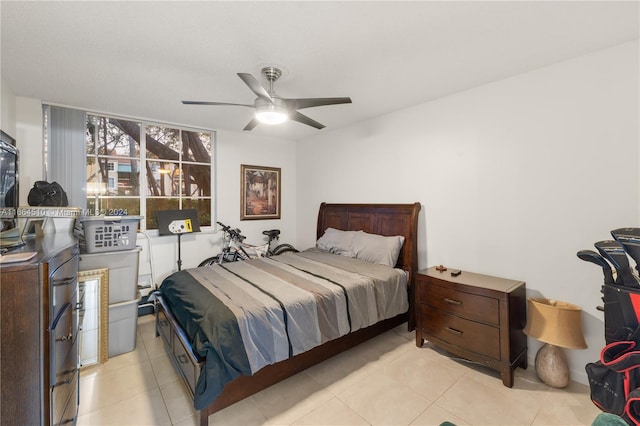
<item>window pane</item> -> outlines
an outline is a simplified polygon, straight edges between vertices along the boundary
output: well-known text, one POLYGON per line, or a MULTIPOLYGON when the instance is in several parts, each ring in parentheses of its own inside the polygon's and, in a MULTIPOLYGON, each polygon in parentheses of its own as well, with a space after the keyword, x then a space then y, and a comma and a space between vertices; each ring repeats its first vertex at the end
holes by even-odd
POLYGON ((170 210, 179 209, 179 198, 146 198, 146 210, 147 208, 146 223, 147 229, 157 229, 156 211, 161 210, 170 210))
POLYGON ((211 135, 207 133, 183 131, 182 135, 183 143, 183 161, 197 162, 201 163, 210 164, 211 160, 211 135))
POLYGON ((188 197, 211 196, 211 170, 210 166, 189 164, 183 164, 183 195, 188 197))
POLYGON ((178 161, 181 147, 180 134, 180 130, 165 127, 149 125, 150 126, 146 126, 146 154, 148 159, 161 159, 178 161))
POLYGON ((139 158, 140 154, 139 143, 140 127, 140 123, 118 119, 88 115, 87 118, 87 155, 97 154, 118 157, 122 157, 139 158))
POLYGON ((198 210, 198 218, 200 226, 211 226, 211 199, 184 199, 183 202, 183 209, 190 209, 192 208, 198 210))
POLYGON ((139 167, 139 161, 135 160, 128 160, 109 158, 99 158, 100 169, 102 182, 107 183, 107 190, 109 195, 140 196, 139 179, 140 174, 139 167))
POLYGON ((180 178, 179 165, 178 163, 154 161, 147 161, 147 175, 148 187, 147 194, 151 196, 179 196, 180 178))
POLYGON ((139 161, 133 160, 124 160, 116 158, 107 158, 99 157, 97 163, 94 157, 87 157, 87 196, 93 196, 98 194, 103 195, 125 195, 129 196, 140 195, 139 182, 139 161))
POLYGON ((88 199, 97 195, 107 195, 107 181, 103 178, 103 174, 99 168, 99 164, 94 157, 87 157, 86 162, 86 172, 87 180, 86 191, 88 199))

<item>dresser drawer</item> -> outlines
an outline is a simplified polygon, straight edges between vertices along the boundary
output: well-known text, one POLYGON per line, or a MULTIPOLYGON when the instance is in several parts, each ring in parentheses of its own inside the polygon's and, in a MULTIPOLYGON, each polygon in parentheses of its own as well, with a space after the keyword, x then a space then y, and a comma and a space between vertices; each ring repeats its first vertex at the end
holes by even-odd
POLYGON ((163 310, 159 310, 157 314, 158 318, 156 324, 158 334, 162 337, 168 347, 172 347, 172 343, 171 338, 172 333, 168 318, 167 317, 163 310))
POLYGON ((50 375, 50 384, 54 385, 61 381, 65 381, 69 372, 74 371, 77 367, 78 362, 77 335, 77 316, 74 311, 75 298, 63 306, 52 324, 50 332, 50 375))
POLYGON ((425 333, 449 344, 492 358, 496 360, 500 360, 500 343, 499 328, 465 319, 440 310, 427 305, 421 304, 419 308, 419 312, 421 320, 419 326, 425 333))
POLYGON ((181 340, 175 335, 173 337, 173 352, 181 373, 186 380, 193 394, 195 394, 195 386, 200 372, 200 368, 196 360, 192 356, 190 351, 186 349, 181 340))
POLYGON ((50 321, 54 321, 64 304, 70 301, 72 297, 77 290, 77 280, 78 258, 76 255, 59 266, 51 273, 50 280, 51 302, 50 321))
POLYGON ((499 301, 494 298, 463 292, 450 287, 445 287, 429 282, 421 282, 418 286, 418 303, 426 303, 437 309, 458 315, 465 318, 499 326, 499 301))
POLYGON ((78 408, 78 393, 79 375, 76 375, 72 383, 72 388, 69 394, 69 399, 63 413, 59 423, 54 423, 54 426, 75 425, 77 420, 78 408))
POLYGON ((76 372, 72 372, 64 382, 60 382, 52 388, 51 403, 51 420, 53 425, 61 425, 71 423, 75 417, 77 411, 78 389, 77 391, 79 376, 76 372))

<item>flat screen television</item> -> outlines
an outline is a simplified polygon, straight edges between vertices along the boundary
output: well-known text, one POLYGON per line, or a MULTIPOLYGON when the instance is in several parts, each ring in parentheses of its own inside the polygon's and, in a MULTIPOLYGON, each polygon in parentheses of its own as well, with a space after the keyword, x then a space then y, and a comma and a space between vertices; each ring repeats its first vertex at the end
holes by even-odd
POLYGON ((18 227, 17 214, 17 209, 19 205, 19 180, 18 176, 19 164, 19 153, 15 146, 15 140, 4 132, 0 130, 0 247, 6 248, 23 244, 18 227))

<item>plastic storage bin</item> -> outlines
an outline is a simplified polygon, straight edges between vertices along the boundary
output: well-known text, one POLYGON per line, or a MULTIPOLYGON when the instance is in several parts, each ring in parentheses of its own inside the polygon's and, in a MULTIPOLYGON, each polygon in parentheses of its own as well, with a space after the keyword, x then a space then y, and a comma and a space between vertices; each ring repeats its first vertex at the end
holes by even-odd
POLYGON ((109 357, 113 357, 122 354, 133 351, 136 346, 137 323, 138 313, 138 304, 142 298, 137 292, 137 298, 132 300, 110 305, 109 308, 109 324, 108 351, 109 357))
POLYGON ((104 268, 109 268, 109 305, 126 301, 136 298, 137 289, 140 247, 131 250, 94 254, 80 254, 79 259, 79 271, 85 271, 104 268))
POLYGON ((81 245, 83 252, 90 253, 106 252, 132 249, 136 246, 137 232, 140 220, 143 216, 85 216, 80 219, 84 229, 84 244, 81 245))

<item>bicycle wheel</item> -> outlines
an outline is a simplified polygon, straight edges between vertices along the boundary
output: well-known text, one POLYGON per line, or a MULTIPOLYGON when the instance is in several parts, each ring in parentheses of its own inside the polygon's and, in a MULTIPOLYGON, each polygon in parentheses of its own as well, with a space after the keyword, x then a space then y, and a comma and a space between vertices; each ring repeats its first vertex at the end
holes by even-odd
POLYGON ((212 257, 210 257, 202 261, 198 266, 198 267, 209 266, 215 264, 220 263, 219 259, 222 254, 217 255, 212 257))
POLYGON ((300 252, 296 248, 289 244, 285 243, 284 243, 275 247, 272 251, 272 255, 277 255, 282 254, 288 252, 300 252))

